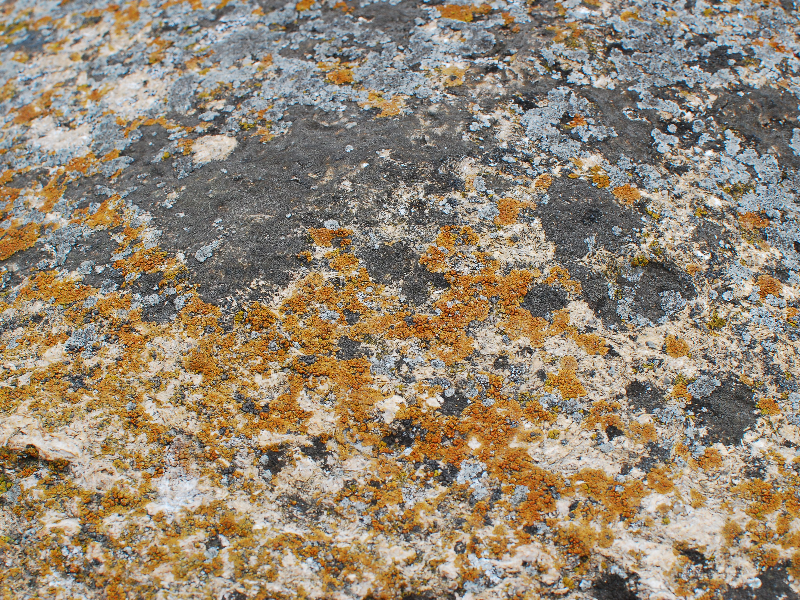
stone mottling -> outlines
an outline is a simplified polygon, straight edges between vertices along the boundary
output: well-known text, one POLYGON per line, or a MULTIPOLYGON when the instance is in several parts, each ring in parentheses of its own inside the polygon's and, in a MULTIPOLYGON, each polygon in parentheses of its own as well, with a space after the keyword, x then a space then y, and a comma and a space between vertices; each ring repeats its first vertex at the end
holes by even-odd
POLYGON ((800 274, 800 69, 797 8, 791 1, 710 1, 498 0, 481 4, 390 1, 154 0, 121 3, 9 1, 0 6, 0 549, 2 598, 513 599, 633 600, 797 598, 800 587, 800 405, 798 354, 800 274))

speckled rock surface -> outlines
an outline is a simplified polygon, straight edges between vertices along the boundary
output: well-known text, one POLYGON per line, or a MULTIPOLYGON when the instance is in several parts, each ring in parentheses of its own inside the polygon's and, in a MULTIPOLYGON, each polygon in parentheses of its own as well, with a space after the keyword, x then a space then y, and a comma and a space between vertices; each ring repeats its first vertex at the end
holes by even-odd
POLYGON ((706 2, 498 1, 481 4, 354 0, 280 4, 269 0, 98 2, 10 1, 0 5, 0 546, 1 598, 312 599, 798 599, 800 568, 800 403, 798 349, 800 274, 800 69, 797 12, 791 0, 706 2))

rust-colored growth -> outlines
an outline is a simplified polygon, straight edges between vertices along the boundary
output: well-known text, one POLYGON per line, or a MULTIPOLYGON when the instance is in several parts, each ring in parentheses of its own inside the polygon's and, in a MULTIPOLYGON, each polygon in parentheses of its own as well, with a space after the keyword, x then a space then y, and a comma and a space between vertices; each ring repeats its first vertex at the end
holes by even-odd
POLYGON ((578 367, 577 361, 574 357, 570 356, 563 356, 560 362, 561 369, 576 371, 578 367))
POLYGON ((71 159, 66 166, 66 171, 78 171, 85 176, 89 169, 96 161, 96 156, 91 152, 86 155, 81 157, 71 159))
POLYGON ((534 181, 534 186, 538 189, 548 189, 554 180, 550 174, 545 173, 538 176, 534 181))
POLYGON ((132 273, 154 273, 163 265, 166 258, 166 253, 155 248, 145 250, 143 249, 135 252, 125 259, 120 260, 113 263, 114 268, 119 269, 125 274, 132 273))
POLYGON ((622 490, 618 490, 618 484, 601 470, 592 468, 579 471, 573 478, 573 482, 577 490, 581 492, 586 496, 598 500, 602 503, 609 514, 606 518, 611 517, 615 519, 619 517, 628 518, 632 517, 638 509, 642 498, 645 494, 644 486, 641 481, 630 481, 621 485, 622 490))
POLYGON ((101 503, 103 507, 109 510, 132 507, 140 503, 140 497, 135 491, 127 489, 118 484, 114 484, 103 497, 101 503))
POLYGON ((635 20, 640 20, 640 18, 637 11, 633 10, 625 10, 620 14, 620 18, 622 21, 635 20))
POLYGON ((797 325, 797 319, 799 311, 796 307, 788 307, 786 311, 786 321, 793 325, 797 325))
POLYGON ((495 219, 495 223, 499 225, 509 225, 517 222, 522 203, 514 198, 509 197, 505 197, 500 199, 497 203, 499 214, 495 219))
POLYGON ((641 424, 635 421, 632 421, 629 426, 630 432, 630 437, 637 443, 657 442, 657 432, 654 426, 650 423, 641 424))
POLYGON ((560 493, 564 487, 564 480, 558 475, 535 465, 525 472, 525 484, 531 490, 528 495, 526 501, 520 504, 518 511, 520 520, 528 524, 532 524, 540 520, 541 514, 553 511, 556 507, 556 501, 553 495, 554 492, 560 493))
POLYGON ((648 487, 658 493, 665 494, 673 490, 674 489, 674 485, 669 476, 668 467, 656 467, 649 472, 647 478, 647 483, 648 487))
POLYGON ((464 76, 467 70, 466 68, 461 68, 455 65, 451 65, 442 69, 442 73, 445 77, 443 84, 446 87, 456 87, 464 84, 464 76))
POLYGON ((166 56, 166 50, 175 43, 158 37, 153 40, 152 44, 156 46, 157 50, 153 51, 148 58, 149 64, 154 64, 162 61, 166 56))
POLYGON ((763 398, 758 401, 757 406, 765 415, 774 416, 779 415, 781 412, 780 408, 775 400, 771 398, 763 398))
POLYGON ((315 244, 324 247, 331 247, 334 239, 339 238, 342 240, 352 235, 352 230, 345 228, 332 229, 324 228, 313 228, 308 230, 315 244))
POLYGON ((209 352, 210 349, 205 349, 199 348, 192 351, 186 359, 185 367, 193 372, 202 374, 207 379, 213 379, 217 377, 221 371, 219 366, 209 352))
POLYGON ((270 327, 276 322, 277 317, 272 310, 260 303, 255 302, 247 309, 247 317, 245 321, 255 331, 261 331, 270 327))
POLYGON ((130 3, 125 8, 116 10, 115 15, 115 29, 117 32, 121 32, 125 30, 129 24, 133 23, 139 20, 140 16, 138 4, 136 3, 130 3))
POLYGON ((556 535, 556 540, 559 545, 564 546, 567 554, 575 555, 583 559, 590 557, 597 540, 597 533, 593 528, 587 525, 577 525, 570 523, 565 527, 559 529, 556 535))
POLYGON ((546 384, 546 389, 558 388, 563 398, 568 399, 581 397, 586 395, 586 391, 577 376, 574 370, 562 368, 557 375, 549 375, 546 384))
POLYGON ((508 27, 514 23, 515 21, 515 17, 513 16, 508 12, 502 12, 501 15, 503 19, 503 25, 504 27, 508 27))
POLYGON ((637 188, 629 184, 624 184, 624 185, 613 188, 612 192, 615 197, 626 204, 632 204, 641 198, 641 193, 637 188))
POLYGON ((31 248, 38 239, 40 226, 36 223, 31 223, 21 226, 18 225, 18 221, 14 220, 9 228, 4 230, 0 239, 0 260, 6 260, 17 252, 31 248))
POLYGON ((572 128, 589 125, 588 123, 583 115, 578 114, 573 117, 568 124, 568 128, 572 128))
POLYGON ((63 194, 66 189, 66 185, 60 184, 59 179, 60 175, 64 172, 60 168, 58 174, 52 177, 46 186, 43 188, 41 194, 46 198, 40 211, 46 213, 50 211, 63 194))
POLYGON ((326 256, 329 260, 330 267, 335 270, 344 273, 351 273, 357 270, 359 266, 359 260, 352 254, 337 250, 330 253, 326 256))
POLYGON ((571 279, 567 269, 558 265, 556 265, 550 269, 548 276, 545 281, 547 284, 551 285, 556 282, 560 283, 563 288, 576 295, 580 294, 582 290, 581 283, 571 279))
POLYGON ((758 277, 757 284, 759 288, 759 294, 762 300, 766 298, 767 295, 772 295, 777 298, 781 295, 783 285, 779 280, 768 275, 762 275, 758 277))
POLYGON ((692 489, 690 492, 691 506, 696 509, 700 508, 704 506, 706 502, 706 497, 701 493, 696 490, 692 489))
POLYGON ((476 10, 473 5, 461 5, 450 4, 446 5, 442 5, 437 7, 442 18, 446 18, 466 22, 471 22, 473 19, 473 14, 476 10))
POLYGON ((690 263, 686 268, 686 271, 689 275, 694 276, 694 275, 702 270, 700 266, 694 263, 690 263))
POLYGON ((754 212, 748 212, 746 213, 739 214, 738 219, 741 226, 749 231, 752 231, 769 226, 769 220, 758 213, 754 212))
POLYGON ((88 216, 89 208, 76 211, 76 215, 87 215, 85 221, 86 225, 92 228, 111 228, 116 227, 122 224, 122 217, 116 207, 117 203, 120 199, 120 195, 115 195, 102 202, 100 206, 94 214, 88 216))
POLYGON ((666 352, 670 357, 677 358, 689 355, 690 349, 687 342, 672 335, 668 335, 665 340, 666 352))
POLYGON ((727 545, 730 546, 737 542, 740 537, 744 532, 743 528, 736 522, 729 520, 723 527, 721 533, 726 542, 727 545))
POLYGON ((687 382, 682 380, 676 382, 671 393, 672 397, 679 399, 683 399, 688 402, 692 402, 692 397, 690 393, 687 388, 687 382))
POLYGON ((608 353, 609 349, 604 338, 596 334, 591 333, 589 334, 576 334, 574 338, 579 347, 583 348, 589 355, 599 355, 603 356, 608 353))
POLYGON ((353 71, 349 68, 343 67, 330 71, 325 78, 330 82, 336 85, 343 85, 353 83, 353 71))
POLYGON ((592 180, 593 184, 602 189, 609 187, 610 183, 610 179, 606 172, 600 167, 596 166, 591 168, 590 172, 592 176, 592 180))
POLYGON ((719 451, 714 448, 706 448, 703 454, 697 460, 698 465, 704 470, 710 470, 719 468, 723 465, 722 457, 719 451))
POLYGON ((314 5, 314 0, 300 0, 295 6, 295 10, 298 12, 303 12, 308 10, 314 5))
POLYGON ((394 95, 391 100, 385 99, 381 92, 374 91, 369 91, 367 101, 357 103, 363 108, 377 108, 382 111, 375 118, 383 118, 400 115, 405 105, 404 97, 400 95, 394 95))
POLYGON ((782 494, 776 490, 774 484, 760 479, 752 479, 733 488, 733 491, 751 502, 750 506, 745 510, 749 515, 757 519, 762 519, 779 508, 781 504, 782 494))
POLYGON ((12 81, 7 81, 0 89, 0 102, 4 102, 9 99, 13 98, 17 91, 12 81))
POLYGON ((621 409, 621 405, 617 402, 609 402, 605 400, 598 400, 592 405, 584 425, 589 429, 600 426, 604 429, 612 424, 622 430, 623 424, 617 412, 621 409))
POLYGON ((27 123, 31 121, 41 115, 40 111, 32 104, 29 104, 22 107, 17 110, 17 114, 13 121, 16 124, 22 124, 27 123))
POLYGON ((348 6, 345 2, 340 0, 340 1, 335 4, 333 8, 336 9, 342 10, 344 13, 348 14, 352 13, 355 9, 354 7, 348 6))

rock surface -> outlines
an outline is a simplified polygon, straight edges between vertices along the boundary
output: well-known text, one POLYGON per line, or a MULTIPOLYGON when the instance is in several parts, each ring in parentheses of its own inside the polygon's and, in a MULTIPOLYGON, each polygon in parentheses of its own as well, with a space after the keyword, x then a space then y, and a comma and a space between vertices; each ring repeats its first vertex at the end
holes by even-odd
POLYGON ((800 405, 798 343, 800 276, 800 70, 797 9, 791 0, 670 1, 502 0, 483 4, 386 1, 177 0, 28 2, 8 0, 0 12, 0 554, 3 598, 430 599, 568 599, 627 600, 798 598, 800 570, 800 405))

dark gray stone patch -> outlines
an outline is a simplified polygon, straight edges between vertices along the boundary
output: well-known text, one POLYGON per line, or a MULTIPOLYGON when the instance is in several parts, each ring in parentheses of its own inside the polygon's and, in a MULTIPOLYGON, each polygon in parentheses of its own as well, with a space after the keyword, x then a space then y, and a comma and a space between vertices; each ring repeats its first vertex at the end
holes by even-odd
POLYGON ((735 93, 722 92, 713 107, 713 114, 722 127, 734 130, 744 135, 749 142, 754 143, 760 154, 774 153, 780 157, 780 163, 795 168, 800 167, 800 158, 793 151, 790 146, 793 128, 800 126, 798 118, 798 99, 790 93, 766 87, 755 89, 744 89, 742 97, 735 93))
POLYGON ((590 593, 595 600, 640 600, 640 597, 630 589, 628 581, 617 573, 606 573, 601 577, 595 581, 590 593))
POLYGON ((568 296, 565 290, 552 287, 548 285, 540 284, 536 284, 526 293, 520 306, 528 311, 535 317, 545 317, 555 311, 564 308, 568 301, 568 296))
POLYGON ((635 410, 643 410, 646 412, 651 413, 663 404, 663 392, 653 385, 647 382, 643 382, 638 380, 634 380, 626 386, 626 393, 629 403, 635 410))
POLYGON ((607 325, 618 325, 621 321, 616 309, 616 302, 609 296, 609 283, 605 275, 581 265, 574 265, 570 270, 571 276, 582 284, 582 297, 594 312, 607 325))
POLYGON ((666 462, 671 457, 671 448, 656 444, 652 442, 646 444, 647 454, 643 456, 635 466, 646 473, 653 469, 657 464, 666 462))
POLYGON ((567 262, 577 261, 589 252, 589 244, 586 240, 594 237, 594 248, 603 247, 613 253, 618 253, 623 245, 623 239, 633 233, 634 228, 641 227, 640 215, 631 209, 625 208, 616 203, 608 190, 599 189, 582 180, 563 177, 556 179, 548 190, 549 200, 547 204, 539 203, 535 212, 540 218, 548 240, 556 243, 556 257, 567 262), (615 235, 612 227, 618 227, 621 235, 615 235))
MULTIPOLYGON (((623 156, 641 162, 653 163, 660 161, 660 155, 654 150, 651 135, 654 124, 650 120, 653 110, 644 114, 637 108, 638 98, 634 92, 627 90, 610 90, 599 88, 588 87, 580 91, 581 95, 589 99, 597 110, 596 120, 603 126, 612 127, 617 134, 617 137, 609 137, 601 141, 592 141, 588 146, 599 148, 611 162, 615 162, 623 156)), ((661 120, 655 119, 656 124, 661 120)))
POLYGON ((386 284, 394 282, 401 282, 402 293, 413 303, 419 305, 424 303, 428 298, 431 286, 441 289, 448 287, 444 276, 438 273, 432 273, 419 264, 419 255, 404 243, 400 242, 391 245, 385 244, 376 249, 365 249, 362 260, 371 278, 379 283, 386 284))
POLYGON ((707 439, 709 443, 721 442, 726 445, 736 445, 740 443, 745 432, 749 428, 755 423, 758 417, 754 412, 756 408, 752 390, 742 383, 733 379, 727 379, 707 397, 693 399, 689 409, 694 413, 697 424, 708 428, 707 439))
POLYGON ((445 415, 458 417, 469 404, 469 398, 459 391, 455 391, 451 396, 445 396, 442 404, 439 408, 440 412, 445 415))
POLYGON ((351 339, 347 337, 341 337, 338 342, 339 349, 336 354, 337 359, 342 360, 350 360, 356 358, 360 358, 369 354, 368 349, 362 346, 360 342, 351 339))
POLYGON ((792 590, 787 579, 787 564, 783 563, 769 568, 759 573, 758 578, 760 583, 759 587, 747 585, 728 589, 723 596, 723 600, 797 600, 800 596, 792 590))
MULTIPOLYGON (((641 269, 641 277, 635 284, 635 297, 630 306, 635 313, 645 317, 655 324, 664 317, 672 315, 683 310, 687 301, 696 297, 696 292, 690 277, 676 266, 666 263, 650 262, 641 269)), ((618 282, 627 288, 632 284, 619 277, 618 282)))
POLYGON ((423 435, 424 431, 421 427, 409 419, 396 419, 391 424, 390 429, 390 433, 382 438, 382 442, 389 447, 401 447, 406 448, 410 447, 423 435))
MULTIPOLYGON (((164 232, 159 245, 168 251, 185 253, 189 267, 201 283, 199 291, 205 300, 223 304, 231 298, 247 298, 267 293, 286 285, 304 264, 296 256, 310 245, 307 228, 318 227, 331 218, 344 225, 355 220, 363 227, 375 223, 396 188, 424 183, 431 193, 446 193, 463 188, 463 182, 453 175, 453 165, 463 157, 465 146, 459 135, 442 130, 435 145, 427 135, 420 135, 422 126, 416 116, 364 121, 364 114, 330 117, 297 107, 291 116, 296 121, 289 133, 265 145, 256 138, 239 138, 239 146, 227 159, 209 163, 180 178, 167 162, 149 164, 159 144, 150 145, 153 130, 157 139, 165 134, 158 128, 144 131, 142 137, 125 150, 137 157, 117 182, 120 188, 137 184, 129 199, 153 215, 153 226, 164 232), (194 260, 197 250, 218 243, 205 261, 194 260), (179 198, 168 207, 163 204, 169 190, 179 191, 179 198), (376 152, 389 148, 392 159, 381 159, 376 152), (341 186, 345 179, 351 182, 352 190, 341 186), (264 282, 255 288, 249 287, 252 281, 264 282), (344 127, 350 117, 355 126, 344 127)), ((372 276, 383 283, 403 279, 403 293, 417 304, 427 299, 429 281, 443 287, 443 277, 427 273, 405 248, 397 257, 393 251, 364 249, 364 258, 375 257, 367 266, 372 276)), ((440 225, 452 222, 452 216, 422 201, 411 204, 408 219, 413 225, 440 225)), ((445 106, 436 115, 427 117, 454 129, 459 111, 445 106)))

